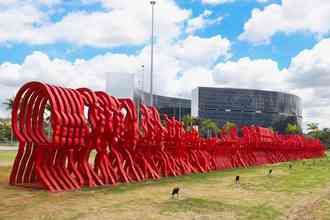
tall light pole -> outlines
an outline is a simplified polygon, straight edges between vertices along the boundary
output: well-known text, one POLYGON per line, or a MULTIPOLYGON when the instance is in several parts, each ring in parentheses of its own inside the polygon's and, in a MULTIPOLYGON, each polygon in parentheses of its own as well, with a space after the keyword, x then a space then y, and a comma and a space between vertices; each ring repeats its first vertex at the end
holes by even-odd
POLYGON ((140 120, 140 114, 141 104, 144 103, 144 65, 141 65, 141 73, 139 79, 138 93, 137 104, 137 109, 138 123, 140 120))
POLYGON ((156 1, 150 1, 150 3, 152 7, 152 19, 151 36, 151 60, 150 65, 151 63, 150 70, 150 106, 153 106, 153 60, 154 40, 154 6, 156 3, 156 1))
POLYGON ((144 91, 144 73, 145 75, 144 70, 144 65, 141 65, 141 73, 142 77, 141 75, 142 80, 141 91, 144 91))

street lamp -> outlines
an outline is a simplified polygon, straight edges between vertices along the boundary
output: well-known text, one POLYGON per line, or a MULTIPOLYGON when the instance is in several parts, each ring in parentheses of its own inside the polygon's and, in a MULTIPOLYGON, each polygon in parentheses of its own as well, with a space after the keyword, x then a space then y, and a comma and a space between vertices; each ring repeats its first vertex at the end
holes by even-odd
POLYGON ((154 33, 154 6, 156 3, 156 1, 150 1, 150 3, 152 7, 152 19, 151 36, 151 58, 150 75, 150 106, 153 106, 153 55, 154 33))
POLYGON ((144 91, 144 73, 145 75, 144 70, 144 65, 141 65, 141 76, 142 74, 141 79, 142 77, 141 81, 142 79, 141 87, 141 91, 144 91))

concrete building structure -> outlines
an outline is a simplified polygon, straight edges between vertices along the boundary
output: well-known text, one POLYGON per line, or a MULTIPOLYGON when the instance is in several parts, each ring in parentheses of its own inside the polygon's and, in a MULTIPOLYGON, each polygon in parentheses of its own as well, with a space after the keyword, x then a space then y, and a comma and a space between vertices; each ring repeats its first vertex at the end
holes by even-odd
MULTIPOLYGON (((194 117, 211 119, 217 123, 220 128, 228 121, 233 122, 239 126, 246 125, 257 125, 265 127, 271 127, 278 131, 283 132, 289 123, 296 124, 301 128, 302 122, 302 108, 301 99, 297 96, 291 94, 280 92, 250 89, 225 88, 205 87, 198 87, 192 90, 192 98, 171 97, 153 94, 153 101, 154 105, 159 111, 161 115, 165 114, 176 117, 179 121, 186 115, 190 114, 194 117)), ((138 110, 141 103, 150 104, 150 98, 149 93, 138 87, 138 83, 134 78, 134 74, 116 73, 111 73, 107 78, 107 86, 106 91, 110 94, 119 98, 131 98, 135 100, 138 110)))

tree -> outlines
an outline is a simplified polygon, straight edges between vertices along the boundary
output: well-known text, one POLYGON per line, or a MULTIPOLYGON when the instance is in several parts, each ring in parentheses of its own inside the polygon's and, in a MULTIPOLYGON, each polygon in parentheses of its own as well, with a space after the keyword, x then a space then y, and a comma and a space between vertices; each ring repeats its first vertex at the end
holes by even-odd
POLYGON ((6 110, 11 111, 13 107, 14 99, 15 98, 7 98, 5 102, 2 103, 6 106, 6 110))
POLYGON ((11 134, 11 124, 10 119, 0 119, 0 142, 7 143, 8 143, 10 139, 11 140, 12 135, 11 134))
POLYGON ((233 127, 234 129, 236 126, 236 124, 232 122, 228 121, 224 124, 223 128, 227 134, 228 133, 232 130, 233 127))
POLYGON ((323 144, 327 146, 328 150, 330 147, 330 128, 322 128, 324 129, 320 130, 317 123, 310 123, 306 125, 308 126, 307 130, 310 131, 306 134, 311 137, 319 139, 323 144))
POLYGON ((315 123, 311 122, 313 123, 309 123, 305 124, 307 125, 307 132, 308 130, 307 134, 315 138, 321 139, 322 133, 323 132, 319 129, 318 124, 319 123, 315 123))
POLYGON ((326 128, 322 129, 320 136, 320 138, 319 136, 321 142, 326 145, 329 150, 330 146, 330 128, 326 128))
POLYGON ((301 133, 301 131, 299 127, 295 124, 288 123, 286 130, 286 133, 289 134, 296 134, 301 133))
POLYGON ((215 134, 219 132, 219 128, 217 126, 215 122, 210 119, 204 119, 202 122, 202 130, 205 131, 206 129, 207 133, 207 137, 211 137, 213 132, 214 134, 215 132, 215 134))
POLYGON ((195 122, 195 118, 190 115, 185 115, 183 118, 183 122, 186 129, 189 131, 191 130, 195 122))
POLYGON ((307 130, 310 132, 314 132, 319 131, 318 123, 307 123, 307 130))
POLYGON ((330 135, 330 128, 324 128, 322 131, 326 133, 329 133, 330 135))

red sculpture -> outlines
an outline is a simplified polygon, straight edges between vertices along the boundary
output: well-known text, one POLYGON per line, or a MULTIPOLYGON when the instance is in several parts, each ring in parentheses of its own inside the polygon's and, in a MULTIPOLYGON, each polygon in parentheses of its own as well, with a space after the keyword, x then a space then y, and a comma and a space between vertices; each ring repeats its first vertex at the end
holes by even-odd
POLYGON ((139 122, 134 102, 129 99, 118 99, 103 92, 94 92, 86 88, 76 89, 64 88, 36 82, 31 82, 24 85, 18 92, 14 101, 12 115, 12 123, 14 132, 19 142, 19 148, 10 177, 10 185, 30 185, 36 187, 41 187, 53 192, 79 189, 84 186, 93 187, 103 185, 112 185, 122 182, 142 181, 148 179, 158 179, 165 176, 176 176, 190 173, 205 172, 237 167, 241 167, 309 158, 321 157, 325 156, 325 149, 319 140, 309 138, 299 135, 280 135, 268 129, 254 126, 241 128, 242 137, 238 136, 236 127, 229 132, 222 131, 221 137, 214 137, 207 139, 200 137, 196 130, 186 131, 182 123, 165 115, 162 123, 157 108, 141 105, 141 118, 139 122), (47 136, 44 126, 44 113, 46 108, 50 108, 51 114, 50 120, 52 132, 47 136), (89 162, 91 152, 96 152, 94 162, 89 162))

